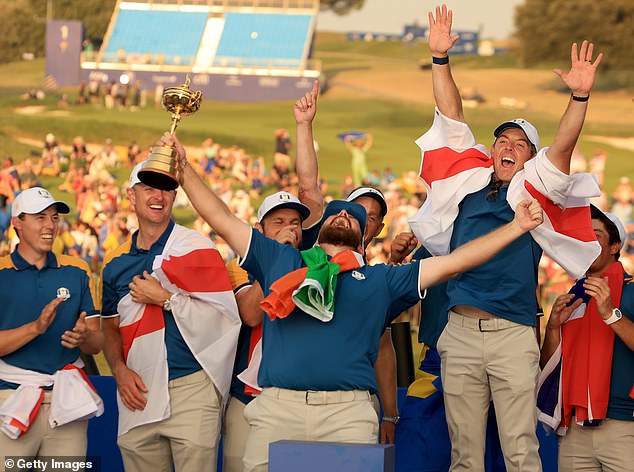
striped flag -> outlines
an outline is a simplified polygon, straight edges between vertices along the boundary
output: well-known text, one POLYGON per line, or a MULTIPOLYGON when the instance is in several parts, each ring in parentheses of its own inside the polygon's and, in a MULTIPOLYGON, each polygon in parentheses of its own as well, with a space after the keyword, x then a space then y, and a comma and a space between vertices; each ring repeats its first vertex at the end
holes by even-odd
MULTIPOLYGON (((237 341, 241 323, 227 272, 221 256, 209 239, 190 229, 175 225, 162 253, 153 262, 153 274, 165 289, 174 294, 172 298, 172 314, 181 333, 191 352, 224 398, 228 395, 237 341)), ((119 412, 119 436, 134 427, 167 419, 170 414, 168 386, 167 353, 164 340, 165 325, 161 306, 135 303, 128 293, 119 303, 120 331, 127 366, 141 375, 149 391, 145 410, 132 412, 125 407, 118 394, 119 412)))
MULTIPOLYGON (((474 136, 466 124, 443 116, 437 108, 433 124, 430 130, 416 141, 422 152, 420 176, 427 190, 427 199, 409 223, 413 231, 433 255, 443 255, 449 253, 453 226, 458 214, 460 202, 469 194, 479 191, 488 185, 494 172, 493 162, 484 146, 476 144, 474 136)), ((590 218, 589 199, 601 194, 595 177, 590 174, 575 174, 571 176, 559 171, 548 159, 546 155, 548 148, 544 148, 513 177, 507 193, 508 204, 514 209, 520 201, 527 199, 538 199, 544 210, 544 223, 530 232, 532 236, 548 256, 555 260, 574 278, 581 278, 601 251, 593 231, 590 218)))

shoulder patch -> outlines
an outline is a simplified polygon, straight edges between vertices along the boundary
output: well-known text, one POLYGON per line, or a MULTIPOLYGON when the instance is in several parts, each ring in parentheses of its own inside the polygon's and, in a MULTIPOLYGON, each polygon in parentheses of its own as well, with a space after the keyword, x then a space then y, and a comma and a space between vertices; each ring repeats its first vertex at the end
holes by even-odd
POLYGON ((7 256, 0 257, 0 270, 12 268, 15 269, 15 267, 12 260, 10 255, 5 255, 7 256))
POLYGON ((130 252, 132 241, 130 237, 127 241, 122 244, 117 248, 109 252, 104 256, 103 265, 104 267, 108 263, 113 259, 119 256, 130 252))
POLYGON ((94 307, 99 311, 101 308, 100 298, 97 293, 92 272, 87 262, 80 258, 66 255, 57 256, 60 267, 64 266, 68 267, 69 266, 75 267, 85 272, 88 281, 89 289, 93 302, 94 307))

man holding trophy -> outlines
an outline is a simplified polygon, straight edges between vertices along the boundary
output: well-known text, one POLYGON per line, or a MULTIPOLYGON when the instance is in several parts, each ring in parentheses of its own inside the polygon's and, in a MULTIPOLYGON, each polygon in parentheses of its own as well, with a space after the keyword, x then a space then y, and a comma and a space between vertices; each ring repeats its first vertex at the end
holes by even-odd
MULTIPOLYGON (((211 241, 198 233, 173 223, 172 210, 177 186, 171 147, 158 145, 154 147, 148 160, 133 168, 127 194, 138 218, 139 229, 128 242, 106 255, 102 274, 104 351, 117 384, 119 413, 118 441, 126 471, 172 471, 215 470, 223 405, 228 393, 240 324, 239 315, 224 262, 211 241)), ((185 84, 164 90, 163 104, 172 114, 172 134, 183 115, 194 113, 200 107, 201 93, 189 90, 189 76, 185 84)))

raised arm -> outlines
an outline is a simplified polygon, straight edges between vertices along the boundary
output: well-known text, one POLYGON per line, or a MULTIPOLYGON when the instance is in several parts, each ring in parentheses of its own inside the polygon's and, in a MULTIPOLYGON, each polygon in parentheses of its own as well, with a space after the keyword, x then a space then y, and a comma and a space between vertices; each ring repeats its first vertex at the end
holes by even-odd
POLYGON ((596 72, 603 56, 601 52, 593 63, 593 44, 584 40, 578 53, 577 43, 573 43, 571 49, 571 68, 566 74, 559 69, 552 71, 559 76, 571 92, 571 97, 564 113, 560 121, 558 129, 553 142, 547 153, 548 159, 560 170, 568 174, 570 170, 570 162, 572 153, 582 129, 586 114, 590 93, 594 84, 596 72))
MULTIPOLYGON (((432 64, 432 75, 433 91, 436 105, 442 114, 457 121, 465 122, 460 94, 451 72, 450 63, 444 64, 432 64)), ((433 58, 448 58, 448 52, 458 39, 458 35, 451 35, 452 13, 443 3, 442 7, 436 7, 436 14, 435 19, 433 12, 428 12, 429 24, 429 47, 433 58)))
POLYGON ((313 130, 312 123, 316 114, 319 91, 319 83, 315 79, 312 90, 296 101, 294 108, 294 115, 297 125, 297 150, 296 169, 298 178, 299 198, 302 203, 309 207, 310 215, 303 223, 304 228, 309 228, 321 218, 323 211, 324 203, 323 196, 319 188, 318 177, 318 161, 314 146, 313 130))
POLYGON ((233 248, 240 257, 245 257, 248 246, 252 228, 235 216, 227 206, 205 183, 202 179, 188 163, 185 150, 177 138, 166 132, 161 138, 162 144, 174 147, 177 154, 177 163, 180 183, 197 212, 214 230, 221 237, 233 248))
POLYGON ((365 144, 364 142, 363 150, 366 152, 370 150, 373 144, 373 135, 372 133, 368 133, 366 139, 365 144))
POLYGON ((526 200, 519 203, 516 208, 514 220, 488 234, 473 240, 461 246, 445 256, 441 256, 424 259, 421 263, 420 278, 420 286, 421 290, 446 280, 480 265, 489 260, 509 244, 524 234, 542 223, 543 219, 542 208, 536 200, 530 202, 526 200))

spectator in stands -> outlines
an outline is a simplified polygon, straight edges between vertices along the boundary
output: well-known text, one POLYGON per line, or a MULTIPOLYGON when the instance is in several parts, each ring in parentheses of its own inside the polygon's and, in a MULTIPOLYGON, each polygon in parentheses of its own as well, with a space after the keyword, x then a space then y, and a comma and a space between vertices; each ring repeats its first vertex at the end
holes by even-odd
POLYGON ((595 175, 597 178, 599 185, 602 186, 604 182, 604 174, 608 156, 605 150, 598 148, 594 150, 589 163, 589 172, 595 175))
POLYGON ((355 187, 353 181, 353 179, 352 174, 348 174, 344 175, 343 180, 340 191, 341 195, 345 198, 350 194, 355 187))
POLYGON ((352 173, 353 185, 356 187, 361 186, 365 181, 368 175, 367 162, 366 153, 371 149, 373 142, 373 135, 369 132, 364 138, 354 138, 350 136, 346 136, 344 139, 344 143, 352 155, 352 173))
POLYGON ((389 167, 386 167, 381 177, 381 186, 385 188, 387 188, 396 180, 396 176, 392 171, 391 167, 387 166, 389 167))
POLYGON ((275 153, 278 154, 289 155, 291 147, 291 142, 289 132, 285 128, 281 128, 274 131, 275 143, 275 153))
POLYGON ((132 141, 128 147, 127 155, 128 163, 129 167, 133 167, 140 161, 141 149, 135 141, 132 141))
POLYGON ((634 190, 631 185, 629 177, 623 175, 620 179, 612 195, 613 203, 610 211, 614 214, 621 220, 626 222, 631 220, 632 216, 634 200, 634 190))
POLYGON ((576 145, 572 154, 570 168, 570 174, 586 172, 587 166, 586 158, 583 154, 576 145))
POLYGON ((3 206, 7 203, 12 203, 15 197, 20 192, 20 183, 19 174, 16 168, 13 164, 13 158, 9 155, 4 162, 4 166, 0 171, 0 206, 3 206))
POLYGON ((106 168, 114 168, 118 166, 119 162, 119 157, 116 151, 111 138, 106 138, 104 145, 99 154, 100 159, 104 162, 106 168))

